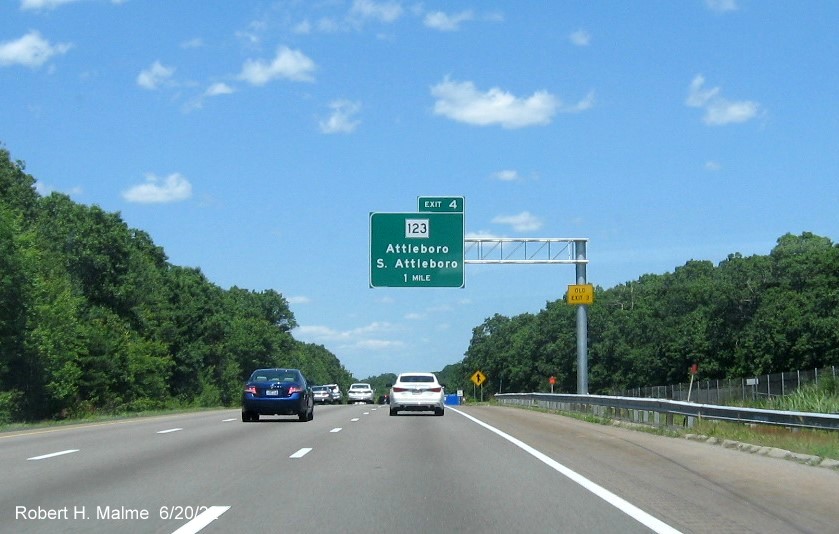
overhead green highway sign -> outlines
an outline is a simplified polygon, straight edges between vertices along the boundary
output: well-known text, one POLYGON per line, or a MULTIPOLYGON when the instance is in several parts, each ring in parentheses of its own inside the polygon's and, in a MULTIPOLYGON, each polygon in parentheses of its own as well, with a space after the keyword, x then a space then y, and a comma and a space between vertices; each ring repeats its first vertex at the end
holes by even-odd
POLYGON ((462 212, 370 213, 370 287, 464 287, 464 216, 462 212))

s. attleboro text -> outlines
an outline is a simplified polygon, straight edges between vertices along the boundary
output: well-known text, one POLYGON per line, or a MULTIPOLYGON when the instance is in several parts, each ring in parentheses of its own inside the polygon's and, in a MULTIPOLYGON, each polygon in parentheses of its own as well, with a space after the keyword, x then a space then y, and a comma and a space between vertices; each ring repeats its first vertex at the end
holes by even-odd
MULTIPOLYGON (((425 245, 389 244, 386 249, 386 254, 394 254, 396 259, 393 262, 392 267, 398 269, 457 269, 462 264, 458 260, 444 259, 439 259, 448 257, 451 254, 448 246, 436 246, 426 247, 425 245), (415 255, 434 255, 436 253, 438 259, 430 258, 425 260, 415 255), (413 258, 410 254, 414 254, 413 258)), ((377 268, 385 268, 387 265, 384 258, 377 258, 377 268)), ((430 275, 424 275, 426 280, 430 280, 430 275)), ((408 273, 404 273, 403 278, 407 279, 408 273)))

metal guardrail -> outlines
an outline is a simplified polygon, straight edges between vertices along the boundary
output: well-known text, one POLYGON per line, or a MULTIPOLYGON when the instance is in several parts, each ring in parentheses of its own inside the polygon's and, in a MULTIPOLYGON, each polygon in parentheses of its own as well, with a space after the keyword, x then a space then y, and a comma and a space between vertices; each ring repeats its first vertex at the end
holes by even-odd
POLYGON ((673 416, 678 415, 688 417, 687 426, 692 426, 696 419, 708 419, 759 424, 767 424, 790 427, 830 430, 839 430, 839 414, 822 414, 806 412, 783 411, 713 405, 659 399, 589 395, 537 393, 505 393, 495 395, 496 400, 502 404, 526 405, 566 411, 590 413, 609 418, 628 419, 634 422, 659 425, 673 425, 673 416), (664 414, 664 422, 660 419, 664 414))

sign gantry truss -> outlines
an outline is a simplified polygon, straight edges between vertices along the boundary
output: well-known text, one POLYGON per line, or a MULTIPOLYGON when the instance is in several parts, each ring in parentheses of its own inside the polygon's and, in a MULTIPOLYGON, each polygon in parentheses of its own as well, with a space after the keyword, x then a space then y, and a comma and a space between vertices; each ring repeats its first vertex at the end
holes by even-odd
POLYGON ((583 247, 588 238, 478 238, 466 237, 464 241, 464 262, 470 264, 585 264, 589 262, 584 256, 580 257, 576 248, 576 243, 582 243, 583 247))
POLYGON ((587 321, 587 304, 593 299, 593 289, 586 281, 586 269, 588 262, 586 250, 588 238, 488 238, 464 237, 464 263, 471 264, 575 264, 577 286, 569 286, 589 293, 582 295, 575 295, 577 307, 577 360, 578 394, 588 394, 587 321))

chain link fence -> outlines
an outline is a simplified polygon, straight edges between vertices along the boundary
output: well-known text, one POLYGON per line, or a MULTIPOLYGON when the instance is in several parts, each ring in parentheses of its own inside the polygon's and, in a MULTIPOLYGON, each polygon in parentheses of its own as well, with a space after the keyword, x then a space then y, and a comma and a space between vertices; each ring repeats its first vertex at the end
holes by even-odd
POLYGON ((837 366, 818 369, 762 375, 749 378, 719 379, 698 379, 690 383, 682 383, 673 385, 636 388, 616 393, 628 397, 655 398, 695 402, 702 404, 722 404, 735 400, 748 401, 788 395, 804 385, 812 383, 818 384, 820 380, 828 379, 837 380, 837 366))

